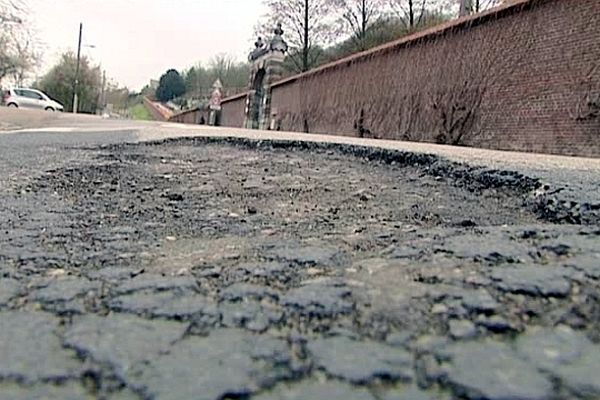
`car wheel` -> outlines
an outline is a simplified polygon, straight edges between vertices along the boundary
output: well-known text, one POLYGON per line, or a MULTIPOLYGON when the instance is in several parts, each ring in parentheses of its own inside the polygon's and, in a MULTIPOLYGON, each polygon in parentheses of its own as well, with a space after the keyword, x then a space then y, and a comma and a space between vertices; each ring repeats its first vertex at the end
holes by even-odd
POLYGON ((18 108, 18 105, 14 103, 10 103, 6 106, 9 107, 18 108))
POLYGON ((55 111, 54 108, 50 107, 46 107, 45 110, 48 111, 53 112, 55 111))

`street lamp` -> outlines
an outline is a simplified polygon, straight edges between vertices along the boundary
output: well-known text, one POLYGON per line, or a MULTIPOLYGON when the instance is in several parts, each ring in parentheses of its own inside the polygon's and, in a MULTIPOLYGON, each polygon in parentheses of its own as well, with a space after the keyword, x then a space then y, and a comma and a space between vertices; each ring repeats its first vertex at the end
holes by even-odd
POLYGON ((76 69, 74 82, 73 87, 73 107, 72 111, 75 115, 78 110, 78 96, 77 92, 79 83, 80 61, 81 57, 81 47, 95 48, 95 45, 82 45, 82 33, 83 25, 84 24, 80 23, 79 30, 78 47, 77 54, 76 69))
POLYGON ((79 27, 78 48, 77 53, 76 70, 75 77, 73 87, 73 105, 72 112, 76 115, 78 108, 78 97, 77 93, 80 64, 80 60, 82 40, 82 29, 83 25, 81 22, 79 27))

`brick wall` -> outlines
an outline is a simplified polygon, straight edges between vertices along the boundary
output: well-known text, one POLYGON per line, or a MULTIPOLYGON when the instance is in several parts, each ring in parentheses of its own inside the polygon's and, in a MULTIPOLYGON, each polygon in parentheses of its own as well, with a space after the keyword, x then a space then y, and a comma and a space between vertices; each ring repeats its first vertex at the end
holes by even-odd
POLYGON ((166 121, 170 118, 171 114, 165 107, 156 102, 152 101, 146 97, 143 98, 143 103, 146 108, 150 113, 155 120, 160 121, 166 121))
POLYGON ((390 139, 436 142, 499 149, 542 152, 567 155, 600 156, 600 116, 591 99, 600 105, 600 0, 518 0, 492 11, 454 21, 276 83, 272 87, 272 105, 277 108, 282 130, 304 131, 307 126, 310 132, 352 135, 390 139))
POLYGON ((187 110, 174 115, 169 118, 169 122, 183 123, 188 124, 200 124, 203 118, 203 124, 208 124, 209 120, 209 110, 199 109, 195 109, 191 110, 187 110))
POLYGON ((234 127, 239 128, 243 127, 244 121, 246 102, 246 93, 242 93, 222 100, 221 107, 222 107, 220 125, 223 126, 234 127))

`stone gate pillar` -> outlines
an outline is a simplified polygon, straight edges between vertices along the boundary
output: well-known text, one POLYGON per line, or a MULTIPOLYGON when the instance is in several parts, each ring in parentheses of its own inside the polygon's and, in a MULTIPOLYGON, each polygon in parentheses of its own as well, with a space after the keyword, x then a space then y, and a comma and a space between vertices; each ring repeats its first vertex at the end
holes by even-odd
POLYGON ((210 100, 209 105, 209 119, 208 124, 212 126, 218 126, 220 121, 222 93, 223 86, 219 78, 217 78, 212 87, 212 91, 210 100))
POLYGON ((244 127, 251 129, 269 129, 274 123, 276 116, 272 113, 271 102, 271 85, 282 77, 282 66, 288 47, 287 43, 282 39, 283 31, 279 23, 273 32, 273 36, 269 43, 264 43, 260 36, 255 44, 255 49, 250 53, 249 58, 251 66, 250 80, 248 94, 246 99, 245 118, 244 127))

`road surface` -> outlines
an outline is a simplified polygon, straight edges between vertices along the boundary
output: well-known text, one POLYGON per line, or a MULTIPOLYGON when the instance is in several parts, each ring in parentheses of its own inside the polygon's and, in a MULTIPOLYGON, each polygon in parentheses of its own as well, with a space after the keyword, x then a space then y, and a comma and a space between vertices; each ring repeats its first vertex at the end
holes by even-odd
POLYGON ((535 155, 326 136, 106 120, 90 117, 0 109, 0 393, 0 399, 94 399, 587 399, 600 397, 597 372, 600 368, 600 291, 599 160, 535 155))

